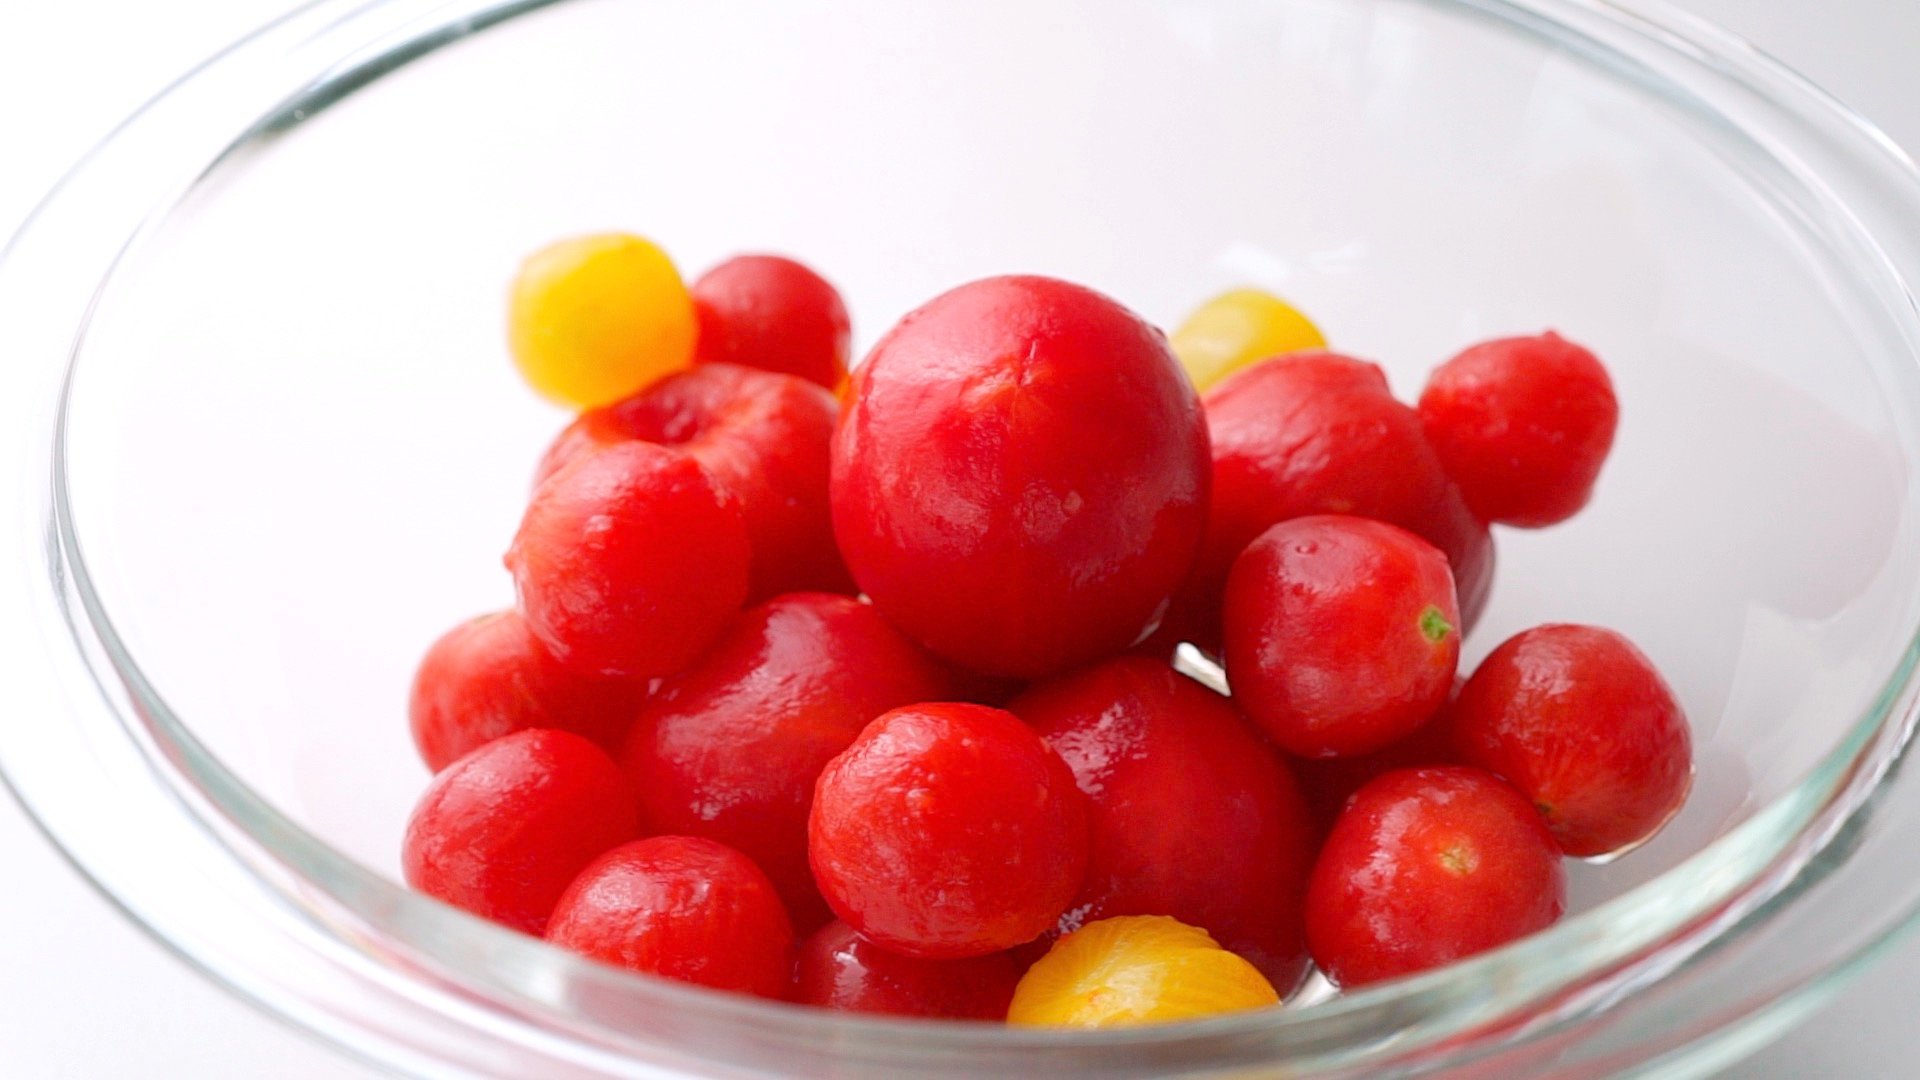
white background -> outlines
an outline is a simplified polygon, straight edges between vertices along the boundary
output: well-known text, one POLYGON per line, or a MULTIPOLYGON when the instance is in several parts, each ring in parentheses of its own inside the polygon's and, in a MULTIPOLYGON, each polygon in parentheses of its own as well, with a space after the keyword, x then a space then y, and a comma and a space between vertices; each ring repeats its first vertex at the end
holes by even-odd
MULTIPOLYGON (((205 983, 130 926, 76 877, 11 804, 0 800, 0 1080, 131 1076, 217 1078, 361 1077, 368 1071, 304 1040, 205 983)), ((121 116, 184 68, 285 8, 285 0, 187 0, 183 3, 144 3, 137 0, 66 0, 58 4, 0 0, 0 234, 6 234, 69 163, 121 116)), ((1750 37, 1883 126, 1899 143, 1920 152, 1920 0, 1686 0, 1686 7, 1750 37)), ((1920 1075, 1920 1025, 1913 1024, 1911 987, 1920 981, 1920 940, 1909 940, 1808 1024, 1733 1073, 1762 1080, 1810 1077, 1890 1078, 1920 1075)), ((0 641, 0 657, 25 651, 0 641)))

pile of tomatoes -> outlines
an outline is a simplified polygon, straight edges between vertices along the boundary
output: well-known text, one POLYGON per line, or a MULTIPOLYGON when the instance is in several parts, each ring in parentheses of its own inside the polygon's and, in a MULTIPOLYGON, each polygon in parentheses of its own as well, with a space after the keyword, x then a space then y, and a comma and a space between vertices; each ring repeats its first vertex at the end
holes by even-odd
POLYGON ((1613 441, 1618 410, 1609 376, 1591 352, 1552 333, 1476 344, 1436 369, 1415 408, 1394 399, 1378 366, 1326 350, 1317 327, 1273 295, 1238 289, 1203 306, 1170 338, 1110 297, 1055 278, 1010 275, 959 286, 903 317, 849 376, 849 317, 835 288, 802 264, 770 255, 734 258, 685 287, 666 254, 642 238, 607 234, 557 243, 525 262, 510 297, 510 342, 523 374, 541 393, 582 411, 550 446, 507 560, 518 605, 452 629, 425 656, 410 701, 415 743, 436 775, 408 825, 402 862, 411 885, 446 902, 610 964, 716 988, 846 1010, 1082 1027, 1161 1021, 1277 1004, 1315 967, 1340 987, 1363 986, 1479 953, 1551 925, 1565 908, 1564 857, 1610 856, 1643 842, 1679 810, 1692 778, 1688 726, 1671 690, 1632 643, 1600 627, 1545 624, 1502 643, 1463 681, 1460 641, 1486 602, 1495 564, 1489 523, 1537 529, 1584 507, 1613 441), (1218 660, 1230 697, 1183 673, 1175 655, 1218 660))

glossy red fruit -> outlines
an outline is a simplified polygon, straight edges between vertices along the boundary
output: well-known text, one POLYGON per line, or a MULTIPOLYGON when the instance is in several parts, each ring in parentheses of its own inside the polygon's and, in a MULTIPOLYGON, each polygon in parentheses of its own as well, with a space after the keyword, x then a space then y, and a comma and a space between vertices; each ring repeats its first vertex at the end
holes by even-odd
POLYGON ((1477 617, 1491 583, 1493 545, 1485 527, 1473 519, 1426 440, 1416 412, 1392 398, 1383 372, 1374 364, 1329 352, 1305 352, 1276 357, 1229 377, 1206 395, 1205 409, 1212 440, 1212 497, 1204 546, 1174 611, 1178 632, 1207 650, 1217 645, 1220 598, 1234 560, 1261 532, 1282 521, 1315 514, 1351 515, 1386 521, 1421 535, 1448 555, 1464 613, 1477 617))
POLYGON ((569 731, 585 736, 604 748, 618 748, 646 695, 646 684, 581 676, 559 663, 532 633, 517 610, 485 615, 455 627, 435 642, 422 661, 411 687, 408 716, 415 745, 428 767, 436 772, 485 743, 518 730, 541 728, 569 731))
POLYGON ((680 671, 705 650, 738 611, 747 594, 749 543, 737 500, 687 454, 644 442, 627 442, 584 455, 547 479, 536 491, 506 558, 529 626, 558 659, 574 670, 608 677, 648 678, 680 671))
POLYGON ((915 1017, 1004 1021, 1014 989, 1024 969, 1006 952, 962 959, 934 960, 909 957, 886 951, 864 938, 843 922, 834 921, 819 929, 800 945, 796 956, 796 1002, 843 1011, 915 1017))
POLYGON ((792 259, 773 255, 737 255, 711 269, 692 284, 691 293, 699 328, 694 362, 734 364, 797 376, 837 393, 846 378, 850 340, 850 322, 844 303, 832 285, 808 267, 792 259))
POLYGON ((1237 703, 1278 745, 1297 756, 1311 758, 1372 753, 1408 735, 1434 715, 1446 701, 1458 663, 1460 622, 1447 560, 1433 545, 1394 525, 1357 517, 1317 516, 1289 520, 1268 530, 1242 553, 1229 580, 1225 609, 1225 669, 1237 703))
POLYGON ((1133 644, 1156 619, 1192 561, 1207 505, 1207 433, 1194 393, 1160 333, 1110 298, 1075 285, 1039 276, 988 278, 948 292, 908 315, 878 345, 858 371, 834 441, 832 499, 835 530, 852 576, 890 620, 937 653, 983 673, 1035 679, 1133 644))
POLYGON ((1306 905, 1307 934, 1316 965, 1338 986, 1351 988, 1422 971, 1498 947, 1554 924, 1565 907, 1565 876, 1559 850, 1541 820, 1519 793, 1492 774, 1463 767, 1434 767, 1391 772, 1374 780, 1354 795, 1322 849, 1312 873, 1306 905))
POLYGON ((1222 697, 1154 659, 1135 656, 1118 658, 1034 687, 1009 705, 1066 761, 1087 799, 1091 849, 1084 885, 1059 925, 1062 933, 1113 915, 1166 915, 1210 932, 1220 945, 1254 963, 1283 994, 1298 984, 1307 963, 1301 908, 1313 842, 1304 806, 1288 769, 1222 697))
POLYGON ((1583 857, 1598 856, 1634 846, 1653 835, 1679 810, 1692 784, 1691 731, 1677 699, 1648 658, 1617 632, 1589 626, 1548 625, 1521 632, 1495 649, 1471 676, 1448 714, 1446 729, 1458 758, 1507 778, 1538 807, 1566 854, 1583 857))
POLYGON ((591 859, 638 834, 634 795, 622 773, 605 752, 580 736, 565 732, 535 729, 513 733, 485 744, 438 773, 417 805, 406 828, 402 858, 405 879, 413 888, 470 912, 531 934, 540 933, 562 892, 591 859))
POLYGON ((1419 400, 1419 413, 1429 440, 1479 518, 1525 527, 1542 527, 1568 519, 1585 505, 1613 442, 1619 409, 1608 373, 1594 353, 1550 331, 1541 335, 1493 340, 1470 347, 1435 370, 1419 400))
POLYGON ((992 707, 963 704, 923 704, 895 710, 876 719, 820 776, 810 819, 810 858, 818 886, 838 917, 883 948, 911 956, 936 959, 986 955, 1026 943, 1053 926, 1079 891, 1088 858, 1086 807, 1067 765, 1013 714, 992 707))
POLYGON ((538 475, 544 479, 585 452, 636 439, 678 448, 700 464, 738 501, 752 546, 750 599, 761 599, 787 591, 853 591, 835 546, 828 507, 829 446, 839 406, 831 394, 798 378, 726 364, 712 364, 668 376, 623 402, 584 413, 557 437, 543 458, 538 475))
POLYGON ((712 840, 676 836, 658 836, 628 843, 605 853, 582 871, 556 905, 545 937, 554 944, 613 965, 708 987, 779 999, 789 996, 793 931, 771 882, 746 856, 712 840))
MULTIPOLYGON (((1462 637, 1473 628, 1490 600, 1495 566, 1495 549, 1488 528, 1471 517, 1457 493, 1451 493, 1423 532, 1415 531, 1448 555, 1449 566, 1465 568, 1465 579, 1456 578, 1456 593, 1462 637), (1462 580, 1475 591, 1461 595, 1457 590, 1462 580)), ((1224 580, 1206 589, 1195 577, 1176 596, 1165 619, 1134 651, 1170 658, 1181 643, 1191 644, 1216 662, 1223 656, 1224 580)))
POLYGON ((621 757, 640 794, 644 822, 651 831, 707 837, 739 849, 770 875, 803 931, 831 918, 817 892, 807 860, 807 822, 816 780, 827 763, 851 744, 868 723, 891 708, 951 696, 953 680, 946 669, 886 623, 872 607, 847 597, 792 593, 749 610, 698 664, 666 681, 641 712, 621 757))

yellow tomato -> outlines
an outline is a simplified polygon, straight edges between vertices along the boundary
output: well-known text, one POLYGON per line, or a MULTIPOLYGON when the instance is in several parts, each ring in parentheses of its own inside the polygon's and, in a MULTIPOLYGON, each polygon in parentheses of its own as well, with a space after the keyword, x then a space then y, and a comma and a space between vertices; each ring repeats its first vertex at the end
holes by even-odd
POLYGON ((1274 1005, 1280 1000, 1270 983, 1251 963, 1217 945, 1207 932, 1163 916, 1129 916, 1099 920, 1061 938, 1019 981, 1012 1002, 1007 1022, 1018 1025, 1099 1028, 1169 1022, 1274 1005))
POLYGON ((582 409, 609 404, 635 393, 658 378, 691 365, 698 325, 689 293, 671 261, 657 245, 636 235, 605 233, 562 240, 533 254, 523 263, 510 291, 509 345, 521 373, 537 392, 558 403, 582 409))
POLYGON ((1205 390, 1228 375, 1254 363, 1284 353, 1325 347, 1326 341, 1320 330, 1301 312, 1282 299, 1259 289, 1243 288, 1223 293, 1197 308, 1171 337, 1171 345, 1198 390, 1205 390))

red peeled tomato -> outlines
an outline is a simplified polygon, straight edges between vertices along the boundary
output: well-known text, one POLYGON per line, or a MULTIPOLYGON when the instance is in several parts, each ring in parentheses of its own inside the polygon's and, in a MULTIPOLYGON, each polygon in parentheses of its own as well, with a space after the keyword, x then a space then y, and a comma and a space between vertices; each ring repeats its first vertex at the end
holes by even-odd
POLYGON ((1544 527, 1570 518, 1586 504, 1613 442, 1619 407, 1607 372, 1594 353, 1550 331, 1541 335, 1500 339, 1477 344, 1435 369, 1419 401, 1419 413, 1428 438, 1479 518, 1522 527, 1544 527))
POLYGON ((1221 597, 1235 558, 1260 534, 1278 522, 1316 514, 1352 515, 1384 521, 1414 532, 1440 548, 1450 561, 1466 629, 1478 618, 1491 588, 1494 546, 1486 527, 1472 516, 1425 437, 1417 413, 1392 397, 1384 375, 1377 365, 1335 353, 1312 351, 1277 356, 1233 375, 1209 391, 1203 402, 1211 437, 1212 494, 1204 545, 1170 615, 1166 637, 1192 641, 1208 652, 1217 652, 1221 597))
POLYGON ((891 708, 951 696, 954 682, 945 668, 892 628, 872 607, 844 596, 792 593, 749 610, 699 663, 666 681, 638 715, 621 757, 640 794, 643 820, 651 831, 706 837, 738 848, 769 874, 803 931, 831 918, 817 892, 807 860, 807 821, 817 778, 828 762, 850 745, 868 723, 891 708))
POLYGON ((731 258, 708 271, 692 284, 690 291, 699 328, 695 364, 726 363, 794 375, 836 393, 846 380, 851 327, 844 303, 832 285, 809 268, 793 259, 772 255, 745 255, 731 258))
POLYGON ((617 748, 631 726, 647 688, 644 683, 581 676, 559 663, 537 639, 516 610, 486 615, 454 627, 434 643, 419 666, 409 694, 409 719, 414 742, 427 766, 435 773, 486 742, 531 727, 572 731, 607 749, 617 748))
POLYGON ((676 447, 701 464, 739 503, 752 547, 749 600, 795 591, 853 592, 852 584, 835 547, 828 505, 829 448, 839 405, 830 393, 795 377, 716 362, 665 377, 634 396, 613 405, 585 412, 558 435, 543 457, 537 477, 543 480, 585 452, 633 440, 676 447))
POLYGON ((789 995, 793 931, 771 882, 743 855, 711 840, 673 836, 658 836, 628 843, 605 853, 582 871, 556 905, 545 937, 557 946, 628 969, 714 988, 781 1000, 789 995))
POLYGON ((530 934, 540 934, 563 891, 593 858, 638 834, 635 797, 621 771, 604 752, 582 737, 566 732, 535 729, 513 733, 483 745, 438 773, 412 812, 403 843, 402 862, 405 881, 415 889, 472 913, 530 934))
POLYGON ((1305 807, 1288 769, 1223 698, 1153 658, 1134 656, 1116 659, 1033 687, 1010 705, 1066 761, 1087 801, 1091 848, 1085 882, 1059 927, 1062 933, 1113 915, 1166 915, 1207 931, 1224 947, 1256 964, 1283 995, 1300 983, 1307 961, 1301 910, 1313 843, 1305 807))
POLYGON ((1447 561, 1439 550, 1406 530, 1371 519, 1327 515, 1292 519, 1268 529, 1242 553, 1228 582, 1225 609, 1225 670, 1237 704, 1281 747, 1302 758, 1370 754, 1411 733, 1444 706, 1456 672, 1460 639, 1458 611, 1447 561))
POLYGON ((1650 660, 1619 633, 1596 627, 1556 624, 1523 631, 1496 648, 1473 673, 1446 717, 1445 730, 1458 759, 1503 776, 1534 802, 1567 855, 1593 857, 1629 848, 1650 838, 1680 809, 1692 784, 1691 733, 1681 706, 1650 660))
POLYGON ((1388 772, 1354 794, 1323 846, 1312 873, 1306 903, 1307 934, 1315 962, 1333 983, 1349 989, 1426 970, 1498 947, 1554 924, 1565 910, 1565 875, 1559 848, 1525 798, 1499 778, 1476 769, 1446 766, 1388 772))
POLYGON ((985 674, 1034 679, 1130 646, 1157 619, 1191 563, 1207 506, 1207 434, 1196 396, 1160 333, 1113 300, 1082 287, 1040 276, 988 278, 950 291, 910 314, 883 338, 853 377, 851 396, 834 437, 832 492, 833 523, 848 569, 882 614, 935 653, 985 674))
POLYGON ((797 950, 795 1001, 840 1011, 915 1017, 998 1021, 1005 1020, 1013 991, 1024 969, 1011 954, 1003 952, 963 959, 927 960, 891 953, 860 936, 848 925, 836 920, 817 930, 797 950))
POLYGON ((506 558, 529 627, 562 663, 583 674, 647 679, 679 671, 699 656, 738 612, 747 592, 749 544, 737 501, 693 459, 677 451, 636 440, 588 453, 549 477, 535 493, 506 558))
POLYGON ((998 708, 941 702, 899 708, 876 719, 819 777, 809 823, 809 857, 821 892, 838 917, 883 948, 911 956, 940 960, 985 955, 1026 943, 1055 925, 1080 888, 1088 857, 1087 807, 1066 764, 1015 716, 998 708))

